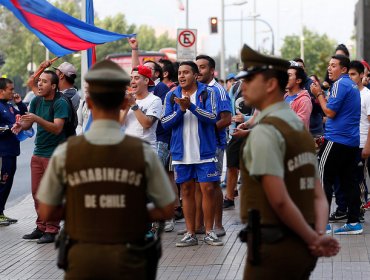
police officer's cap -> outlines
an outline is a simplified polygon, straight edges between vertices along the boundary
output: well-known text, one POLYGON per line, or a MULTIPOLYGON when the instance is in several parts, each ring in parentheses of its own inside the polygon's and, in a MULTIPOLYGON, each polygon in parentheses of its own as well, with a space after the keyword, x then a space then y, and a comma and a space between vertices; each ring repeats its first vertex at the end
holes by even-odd
POLYGON ((264 55, 259 53, 255 51, 245 44, 242 49, 241 54, 241 59, 244 65, 243 70, 237 74, 236 79, 245 78, 254 74, 262 72, 269 69, 286 72, 290 65, 289 61, 275 57, 264 55))
POLYGON ((110 60, 104 60, 95 64, 88 72, 85 77, 86 82, 89 84, 89 91, 97 92, 110 92, 116 89, 121 89, 130 82, 130 76, 117 64, 110 60))

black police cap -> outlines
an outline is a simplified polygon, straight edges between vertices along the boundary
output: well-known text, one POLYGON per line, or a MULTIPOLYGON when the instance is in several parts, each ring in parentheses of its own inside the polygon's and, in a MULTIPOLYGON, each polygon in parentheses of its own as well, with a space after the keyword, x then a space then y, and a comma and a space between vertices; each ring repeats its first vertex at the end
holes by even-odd
POLYGON ((255 51, 247 45, 245 44, 242 49, 241 54, 241 59, 244 65, 242 70, 237 74, 236 79, 244 78, 269 69, 274 69, 274 70, 286 72, 290 65, 289 61, 280 58, 264 55, 259 53, 255 51))

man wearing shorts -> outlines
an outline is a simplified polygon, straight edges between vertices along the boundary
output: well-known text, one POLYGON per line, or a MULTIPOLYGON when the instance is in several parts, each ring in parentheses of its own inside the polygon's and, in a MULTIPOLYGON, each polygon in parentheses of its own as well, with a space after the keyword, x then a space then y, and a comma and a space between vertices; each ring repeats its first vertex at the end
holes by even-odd
POLYGON ((219 177, 214 160, 216 149, 216 145, 215 124, 217 120, 216 101, 214 91, 203 84, 197 82, 197 77, 199 72, 196 64, 191 61, 185 61, 180 64, 178 75, 179 81, 179 87, 175 90, 167 94, 162 117, 162 124, 165 129, 172 129, 171 146, 170 148, 176 173, 176 183, 181 184, 181 188, 183 201, 183 207, 187 231, 182 239, 175 246, 182 247, 193 246, 198 244, 198 240, 195 234, 195 181, 199 182, 202 194, 202 204, 206 233, 204 238, 204 242, 210 245, 223 245, 223 243, 216 235, 213 230, 214 220, 215 198, 215 182, 219 181, 219 177))
MULTIPOLYGON (((196 62, 199 71, 198 80, 200 82, 208 85, 215 93, 217 105, 216 139, 217 146, 216 153, 216 166, 220 176, 222 175, 223 161, 225 149, 227 145, 227 141, 226 128, 231 124, 232 110, 230 97, 222 86, 214 79, 216 65, 214 59, 206 55, 198 55, 196 58, 196 62)), ((223 236, 227 233, 222 225, 223 203, 223 194, 220 186, 220 182, 216 182, 216 189, 215 187, 216 194, 215 198, 216 202, 215 215, 215 226, 214 230, 217 236, 223 236)), ((197 213, 196 229, 200 229, 200 223, 199 218, 203 217, 197 213)), ((196 194, 198 194, 198 188, 196 194)))

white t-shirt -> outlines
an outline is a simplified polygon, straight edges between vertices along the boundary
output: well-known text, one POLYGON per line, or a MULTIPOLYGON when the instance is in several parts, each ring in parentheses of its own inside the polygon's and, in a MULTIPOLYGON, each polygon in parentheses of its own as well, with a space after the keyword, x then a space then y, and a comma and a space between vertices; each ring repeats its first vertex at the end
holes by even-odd
POLYGON ((370 123, 368 119, 368 116, 370 116, 370 90, 366 87, 365 87, 360 91, 361 99, 361 108, 360 129, 360 148, 363 148, 366 142, 368 134, 370 123))
POLYGON ((137 137, 146 141, 150 143, 155 150, 156 144, 156 130, 157 124, 162 112, 162 103, 160 98, 150 93, 146 98, 139 100, 137 98, 136 102, 142 112, 147 116, 153 116, 157 119, 150 128, 144 129, 137 119, 133 110, 129 109, 124 123, 125 133, 128 135, 137 137))
MULTIPOLYGON (((173 161, 172 163, 173 165, 180 164, 196 164, 209 162, 213 162, 214 158, 202 160, 200 158, 200 141, 198 129, 198 118, 188 109, 184 115, 183 132, 183 142, 184 148, 183 159, 180 161, 173 161)), ((190 97, 191 103, 196 104, 196 91, 190 97)))

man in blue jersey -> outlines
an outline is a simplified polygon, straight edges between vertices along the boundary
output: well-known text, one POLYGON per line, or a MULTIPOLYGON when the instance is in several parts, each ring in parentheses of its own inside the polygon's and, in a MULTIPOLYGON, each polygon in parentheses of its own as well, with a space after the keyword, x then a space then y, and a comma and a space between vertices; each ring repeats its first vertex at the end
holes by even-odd
MULTIPOLYGON (((330 61, 328 68, 329 80, 334 81, 327 101, 320 87, 315 83, 311 85, 311 90, 318 100, 323 111, 327 117, 325 128, 325 142, 319 153, 319 169, 322 181, 327 198, 330 205, 332 199, 333 187, 336 177, 339 178, 340 186, 341 190, 344 194, 348 207, 348 216, 347 223, 342 227, 335 230, 334 234, 359 234, 364 231, 360 223, 360 190, 355 180, 356 158, 358 151, 360 142, 359 129, 361 109, 361 104, 360 93, 356 85, 349 77, 348 73, 350 62, 349 58, 343 55, 333 55, 330 61)), ((331 231, 330 225, 327 225, 327 232, 331 231)))
POLYGON ((214 221, 215 199, 215 182, 219 181, 219 176, 214 159, 216 151, 216 144, 215 125, 217 121, 216 101, 214 91, 201 83, 197 82, 197 77, 199 72, 196 64, 191 61, 185 61, 180 64, 178 74, 179 86, 173 92, 169 92, 166 97, 162 118, 162 124, 165 129, 172 129, 171 146, 172 163, 175 167, 176 177, 176 183, 181 184, 181 189, 183 201, 183 208, 187 231, 181 241, 177 242, 175 246, 182 247, 193 246, 199 244, 195 232, 195 182, 199 182, 202 195, 202 203, 206 234, 204 238, 204 242, 210 245, 223 245, 223 243, 217 236, 213 230, 214 221))
MULTIPOLYGON (((206 55, 200 55, 196 57, 196 62, 199 72, 198 81, 207 85, 212 88, 215 94, 217 105, 217 120, 215 130, 216 128, 216 141, 217 145, 216 154, 216 165, 220 176, 222 175, 223 161, 225 149, 227 145, 227 139, 226 128, 231 124, 232 110, 230 97, 223 87, 214 79, 215 67, 216 67, 214 59, 206 55)), ((219 236, 225 236, 225 231, 222 225, 223 195, 220 186, 220 182, 216 182, 216 195, 215 202, 216 200, 215 219, 215 233, 219 236)), ((196 224, 196 228, 199 228, 200 224, 196 224)), ((199 190, 196 194, 202 194, 199 190)), ((201 202, 201 199, 196 200, 201 202)), ((201 206, 196 208, 201 209, 201 206)), ((196 221, 200 223, 202 221, 196 221)))
POLYGON ((4 215, 4 208, 11 190, 17 165, 17 157, 20 153, 20 143, 16 135, 12 133, 11 128, 16 122, 16 114, 24 115, 27 110, 27 106, 21 101, 19 94, 14 93, 14 85, 12 81, 6 78, 0 78, 0 153, 0 226, 6 226, 17 222, 17 220, 8 217, 4 215), (13 99, 16 104, 18 109, 13 106, 11 102, 13 99))

